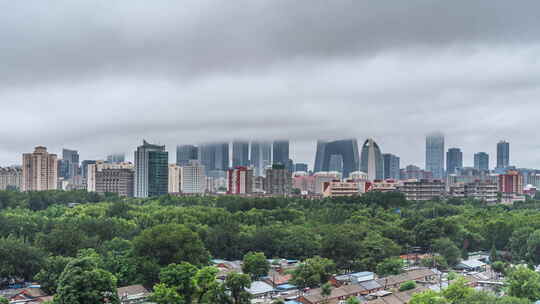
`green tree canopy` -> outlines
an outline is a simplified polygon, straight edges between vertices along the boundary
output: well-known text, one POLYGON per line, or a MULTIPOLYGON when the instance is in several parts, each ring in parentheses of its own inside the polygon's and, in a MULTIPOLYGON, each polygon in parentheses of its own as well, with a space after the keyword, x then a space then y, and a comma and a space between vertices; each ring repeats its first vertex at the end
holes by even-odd
POLYGON ((376 273, 380 276, 396 275, 402 273, 405 265, 404 266, 404 261, 400 258, 388 258, 378 264, 376 269, 376 273))
POLYGON ((39 272, 44 262, 45 256, 44 252, 40 249, 13 237, 8 237, 6 238, 0 238, 0 278, 11 278, 18 279, 22 278, 27 280, 31 280, 35 274, 39 272))
POLYGON ((178 263, 184 261, 197 266, 209 264, 209 254, 197 233, 194 232, 185 226, 178 224, 161 224, 145 230, 135 238, 133 243, 134 247, 134 251, 136 255, 146 257, 157 262, 159 265, 164 266, 174 263, 178 263))
POLYGON ((42 268, 40 272, 36 275, 35 279, 40 283, 41 288, 47 293, 52 295, 56 293, 57 288, 60 277, 68 263, 72 260, 72 258, 60 256, 51 256, 46 259, 42 268))
POLYGON ((455 266, 460 260, 461 252, 454 242, 447 238, 443 238, 435 241, 433 245, 434 250, 441 255, 449 266, 455 266))
POLYGON ((160 283, 154 286, 154 290, 151 296, 150 296, 149 300, 157 304, 185 304, 184 298, 180 295, 177 292, 174 287, 167 287, 166 284, 160 283))
POLYGON ((85 304, 106 303, 119 304, 119 299, 117 293, 116 278, 110 273, 97 267, 94 259, 86 258, 76 259, 68 263, 60 277, 56 294, 54 300, 56 304, 74 304, 72 303, 85 304))
POLYGON ((183 297, 186 304, 191 304, 195 295, 197 291, 197 287, 195 277, 198 271, 196 267, 186 262, 179 264, 171 264, 163 268, 160 273, 160 281, 168 287, 175 289, 177 293, 183 297))
POLYGON ((400 286, 399 291, 404 291, 411 290, 416 288, 416 284, 415 281, 409 281, 402 283, 400 286))
POLYGON ((296 267, 292 273, 291 283, 300 288, 312 287, 311 288, 319 286, 325 283, 330 279, 331 275, 335 273, 336 269, 334 262, 332 260, 316 256, 312 259, 308 259, 296 267))
POLYGON ((540 275, 534 271, 524 266, 517 266, 511 270, 505 282, 509 295, 515 297, 528 299, 532 301, 540 300, 540 275))
POLYGON ((251 286, 251 281, 249 275, 236 273, 232 273, 227 276, 225 283, 225 287, 230 291, 231 297, 233 301, 233 304, 249 304, 251 295, 245 290, 251 286))
POLYGON ((268 275, 270 268, 270 264, 267 259, 263 252, 248 252, 243 259, 243 263, 242 268, 243 272, 250 275, 253 280, 257 280, 262 277, 268 275))

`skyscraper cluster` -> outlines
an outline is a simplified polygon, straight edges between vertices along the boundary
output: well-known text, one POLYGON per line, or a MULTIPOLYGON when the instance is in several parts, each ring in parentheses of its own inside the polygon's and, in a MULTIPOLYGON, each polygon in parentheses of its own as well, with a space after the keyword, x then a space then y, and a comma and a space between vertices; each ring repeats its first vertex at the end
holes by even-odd
MULTIPOLYGON (((383 153, 378 143, 372 138, 366 139, 360 149, 356 139, 317 140, 313 171, 309 171, 306 163, 294 163, 290 155, 290 144, 288 140, 266 141, 262 140, 203 143, 198 145, 186 144, 176 146, 176 162, 169 165, 169 154, 164 145, 157 145, 144 141, 133 154, 134 164, 127 162, 123 153, 114 153, 106 156, 105 160, 80 160, 78 150, 62 149, 62 159, 48 152, 45 147, 39 146, 31 153, 24 153, 21 168, 0 168, 0 189, 19 189, 27 191, 84 189, 101 193, 112 192, 122 196, 147 197, 158 196, 170 193, 186 195, 209 193, 223 193, 245 195, 265 193, 269 195, 289 195, 295 190, 304 193, 344 195, 355 189, 362 192, 372 188, 381 191, 395 189, 400 180, 439 180, 452 190, 453 195, 487 186, 480 183, 502 182, 505 190, 519 188, 530 182, 540 187, 540 170, 520 169, 510 166, 510 144, 506 141, 497 142, 497 164, 494 170, 490 170, 489 154, 485 152, 474 153, 474 167, 464 166, 462 149, 458 147, 452 147, 445 151, 445 139, 443 133, 433 133, 426 136, 425 157, 425 168, 409 165, 401 168, 400 157, 391 153, 383 153)), ((407 189, 415 189, 424 185, 409 183, 407 189)), ((439 187, 439 183, 430 186, 439 187)))

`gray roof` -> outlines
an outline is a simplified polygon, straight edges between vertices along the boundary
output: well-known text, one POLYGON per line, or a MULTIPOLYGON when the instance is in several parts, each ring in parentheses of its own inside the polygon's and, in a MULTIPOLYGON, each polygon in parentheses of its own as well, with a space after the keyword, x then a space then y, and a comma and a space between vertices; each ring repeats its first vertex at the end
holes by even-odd
POLYGON ((260 295, 272 292, 274 289, 272 286, 264 282, 260 281, 254 281, 253 283, 252 281, 250 288, 246 290, 251 294, 257 296, 255 295, 260 295))
POLYGON ((457 265, 458 267, 467 268, 476 268, 485 266, 486 264, 478 260, 464 260, 457 265))
POLYGON ((367 290, 373 290, 378 289, 383 287, 376 281, 374 280, 370 280, 368 281, 361 282, 358 284, 367 290))

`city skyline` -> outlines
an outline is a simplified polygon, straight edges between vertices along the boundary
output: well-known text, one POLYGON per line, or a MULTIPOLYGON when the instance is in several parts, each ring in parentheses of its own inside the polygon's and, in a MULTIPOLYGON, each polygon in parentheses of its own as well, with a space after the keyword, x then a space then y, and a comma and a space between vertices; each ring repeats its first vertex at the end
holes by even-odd
MULTIPOLYGON (((515 159, 513 152, 514 148, 514 144, 510 141, 506 139, 500 139, 494 142, 492 149, 487 149, 476 151, 464 150, 462 145, 456 144, 449 148, 448 147, 446 134, 439 132, 425 134, 423 139, 424 143, 422 154, 424 160, 419 163, 404 161, 402 155, 389 150, 385 148, 384 144, 380 145, 381 154, 393 154, 400 158, 400 165, 402 169, 409 165, 414 165, 422 168, 426 168, 425 156, 426 152, 425 139, 434 134, 441 134, 444 139, 444 161, 443 166, 447 170, 447 152, 452 149, 456 148, 460 150, 463 155, 462 158, 463 167, 475 167, 475 154, 480 152, 488 154, 488 163, 490 169, 497 169, 497 155, 499 144, 503 142, 510 145, 510 149, 512 153, 509 160, 509 166, 520 168, 540 168, 532 166, 523 166, 519 165, 524 160, 515 159)), ((201 157, 200 151, 200 147, 225 144, 229 146, 226 154, 229 154, 229 166, 233 168, 233 143, 239 141, 244 142, 249 144, 249 150, 251 153, 251 143, 266 142, 263 140, 234 139, 236 140, 208 142, 197 144, 187 143, 183 144, 165 145, 166 149, 174 152, 169 154, 169 164, 177 163, 178 152, 178 148, 187 146, 192 147, 196 147, 199 152, 198 157, 201 157)), ((308 164, 310 170, 315 170, 317 149, 317 143, 320 139, 313 143, 314 147, 310 153, 310 143, 303 143, 301 158, 298 158, 294 152, 298 143, 291 140, 289 141, 290 157, 295 163, 304 163, 308 164), (311 154, 311 160, 308 159, 311 154)), ((111 157, 111 153, 106 153, 93 158, 84 157, 89 154, 74 147, 70 146, 80 157, 80 165, 85 161, 106 160, 111 157)), ((63 159, 60 155, 65 151, 73 151, 63 147, 58 150, 52 149, 45 145, 37 145, 33 146, 46 146, 49 150, 59 155, 59 167, 63 159)), ((124 152, 117 152, 113 154, 125 156, 125 161, 134 163, 134 158, 129 151, 124 152)), ((0 167, 20 166, 22 160, 19 153, 19 162, 9 163, 0 163, 0 167)), ((332 139, 331 141, 346 141, 346 139, 332 139)), ((248 161, 251 161, 252 155, 248 155, 248 161)), ((358 151, 358 157, 361 157, 361 151, 358 151)), ((155 141, 157 145, 163 145, 159 142, 155 141)), ((265 141, 272 145, 272 141, 265 141)), ((137 148, 136 143, 133 149, 137 148)), ((280 143, 280 140, 275 141, 280 143)), ((325 142, 329 140, 322 140, 325 142)))
POLYGON ((384 151, 400 156, 402 165, 413 164, 424 167, 424 135, 432 131, 442 131, 446 136, 447 145, 463 148, 465 165, 471 165, 474 152, 487 151, 496 160, 494 143, 505 138, 512 143, 512 164, 522 167, 540 167, 539 145, 528 134, 536 129, 539 91, 540 61, 536 60, 540 50, 539 1, 526 0, 519 5, 506 1, 491 1, 473 4, 452 1, 431 5, 423 0, 389 4, 380 2, 346 1, 340 4, 318 1, 260 1, 257 5, 240 1, 218 7, 205 0, 182 3, 156 3, 150 7, 122 0, 103 6, 83 0, 59 4, 7 2, 0 13, 3 24, 0 34, 10 45, 0 50, 0 55, 7 64, 1 70, 0 101, 3 117, 0 132, 0 165, 20 163, 19 153, 43 144, 58 155, 63 147, 79 150, 81 159, 96 159, 118 150, 129 156, 143 138, 167 146, 172 155, 176 145, 237 138, 271 140, 289 137, 295 161, 313 164, 316 139, 322 138, 356 138, 360 143, 372 136, 384 151), (239 18, 248 15, 262 18, 239 18))

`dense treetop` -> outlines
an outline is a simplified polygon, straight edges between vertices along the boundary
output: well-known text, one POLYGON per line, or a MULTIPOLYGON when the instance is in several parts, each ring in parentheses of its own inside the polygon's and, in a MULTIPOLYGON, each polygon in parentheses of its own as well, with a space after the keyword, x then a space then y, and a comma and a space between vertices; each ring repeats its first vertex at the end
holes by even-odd
MULTIPOLYGON (((377 270, 389 273, 399 272, 399 262, 394 258, 417 247, 438 251, 442 255, 436 265, 453 265, 467 252, 496 249, 506 255, 500 258, 536 264, 540 250, 540 205, 534 200, 511 207, 503 206, 487 206, 481 202, 455 200, 412 203, 407 201, 399 193, 369 193, 361 197, 312 200, 293 198, 245 198, 233 196, 185 197, 166 196, 146 199, 126 199, 111 195, 103 196, 82 191, 65 192, 59 191, 23 193, 0 190, 0 255, 6 257, 0 261, 0 277, 9 278, 39 279, 49 291, 56 290, 62 271, 74 258, 87 255, 90 248, 100 268, 114 275, 119 286, 143 282, 150 286, 159 281, 160 273, 165 266, 187 262, 199 268, 209 265, 211 258, 241 260, 249 252, 262 253, 257 257, 298 259, 303 260, 316 257, 331 259, 331 265, 303 269, 307 273, 318 273, 320 267, 325 267, 337 272, 377 270)), ((259 277, 266 266, 253 254, 249 259, 253 261, 250 273, 253 278, 259 277)), ((163 294, 175 294, 163 284, 163 294)), ((315 283, 304 282, 307 287, 315 283)))

